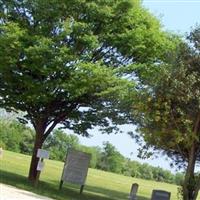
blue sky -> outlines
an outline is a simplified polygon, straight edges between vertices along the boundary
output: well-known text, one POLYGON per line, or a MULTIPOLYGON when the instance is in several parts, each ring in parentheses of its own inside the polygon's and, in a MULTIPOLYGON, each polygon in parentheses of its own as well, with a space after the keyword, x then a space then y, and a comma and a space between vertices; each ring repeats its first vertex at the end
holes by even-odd
POLYGON ((143 0, 143 5, 147 8, 155 15, 159 18, 161 19, 161 21, 164 26, 165 30, 168 30, 180 33, 184 33, 189 31, 191 27, 195 25, 198 21, 200 24, 200 0, 143 0))
MULTIPOLYGON (((164 30, 172 31, 180 34, 185 35, 185 33, 190 31, 191 27, 200 22, 200 0, 187 0, 189 1, 183 0, 144 0, 143 5, 150 10, 151 14, 152 13, 160 19, 163 26, 164 30)), ((81 143, 85 145, 92 146, 102 146, 103 141, 108 141, 115 145, 118 150, 125 156, 129 157, 134 160, 137 160, 141 162, 146 162, 152 165, 162 167, 166 169, 170 169, 169 164, 169 161, 166 161, 166 158, 160 155, 158 159, 140 160, 137 156, 137 152, 138 146, 128 135, 124 134, 120 134, 114 135, 115 134, 107 135, 100 134, 96 129, 90 132, 94 137, 88 138, 79 137, 81 143)), ((134 126, 127 126, 122 126, 122 130, 127 131, 134 130, 134 126)), ((173 171, 175 169, 171 169, 173 171)))

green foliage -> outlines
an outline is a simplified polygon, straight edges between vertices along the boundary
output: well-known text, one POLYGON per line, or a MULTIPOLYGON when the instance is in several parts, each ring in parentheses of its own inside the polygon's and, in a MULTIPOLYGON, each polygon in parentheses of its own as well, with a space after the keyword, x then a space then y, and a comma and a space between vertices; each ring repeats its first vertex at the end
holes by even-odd
MULTIPOLYGON (((153 63, 160 63, 166 53, 174 47, 168 35, 161 30, 158 20, 142 7, 141 2, 137 0, 107 0, 101 1, 75 0, 34 0, 30 1, 0 0, 0 7, 0 92, 0 106, 7 110, 20 111, 24 112, 23 122, 31 122, 36 132, 35 142, 29 175, 31 182, 36 180, 36 169, 38 160, 36 156, 37 149, 41 147, 48 136, 59 123, 64 128, 71 129, 75 133, 85 136, 89 136, 88 130, 98 126, 103 133, 119 132, 117 125, 130 123, 134 120, 130 114, 131 100, 136 89, 134 82, 126 78, 128 73, 133 73, 136 66, 140 69, 140 64, 147 66, 153 63)), ((54 155, 58 156, 60 160, 62 155, 54 155)), ((113 170, 118 171, 114 165, 113 170)))
POLYGON ((53 199, 64 200, 114 200, 118 199, 123 200, 127 200, 130 190, 132 183, 139 183, 138 200, 146 200, 150 199, 151 195, 153 189, 157 188, 166 190, 171 192, 171 200, 177 200, 176 192, 177 190, 177 186, 172 184, 165 183, 139 179, 125 176, 117 174, 94 169, 89 169, 86 184, 82 195, 79 194, 79 186, 77 185, 65 184, 63 189, 61 190, 58 188, 61 175, 63 168, 63 163, 59 161, 49 160, 45 160, 45 167, 43 171, 37 188, 32 185, 26 178, 26 174, 28 170, 28 164, 30 160, 30 156, 25 155, 8 151, 4 151, 4 156, 0 163, 0 173, 1 175, 0 182, 9 185, 19 188, 27 190, 42 195, 47 196, 53 199))
POLYGON ((92 168, 97 168, 100 158, 101 154, 101 150, 98 146, 96 147, 90 147, 82 145, 80 145, 76 148, 79 150, 87 153, 90 153, 91 155, 90 165, 88 165, 92 168))
POLYGON ((98 164, 98 168, 103 169, 101 170, 109 171, 117 173, 121 173, 123 165, 124 158, 116 149, 111 143, 107 142, 106 141, 103 145, 103 151, 102 151, 100 160, 98 164))
POLYGON ((77 148, 79 144, 79 141, 77 137, 78 136, 67 134, 60 130, 56 130, 51 134, 50 134, 44 144, 44 149, 48 149, 47 150, 52 153, 50 153, 50 159, 64 161, 66 156, 66 151, 67 153, 68 148, 77 148))
POLYGON ((32 152, 34 137, 33 131, 25 126, 15 121, 12 121, 10 122, 6 120, 0 120, 0 144, 2 144, 2 147, 8 150, 12 150, 12 151, 24 153, 29 154, 32 152))
POLYGON ((184 173, 176 173, 175 178, 175 183, 178 185, 182 185, 183 183, 183 177, 184 179, 183 174, 184 173))
POLYGON ((72 129, 79 134, 88 135, 87 129, 90 129, 97 125, 108 131, 117 130, 116 125, 130 122, 129 108, 132 90, 135 85, 122 78, 128 71, 127 65, 133 65, 141 63, 151 63, 161 59, 166 52, 171 48, 171 43, 167 35, 160 30, 160 25, 157 19, 150 14, 146 9, 142 8, 140 1, 135 0, 103 1, 70 0, 66 1, 61 0, 39 1, 41 0, 27 1, 2 0, 0 12, 1 21, 0 26, 0 82, 1 86, 0 93, 1 99, 0 106, 10 110, 21 110, 27 113, 25 119, 31 122, 36 131, 44 134, 43 141, 57 124, 61 123, 63 127, 72 129))
POLYGON ((133 115, 135 118, 135 122, 138 126, 138 131, 143 137, 146 143, 143 149, 143 153, 151 147, 155 150, 160 150, 167 154, 173 160, 173 164, 186 170, 183 186, 183 199, 185 200, 189 199, 196 200, 199 188, 200 178, 195 172, 195 166, 200 162, 200 146, 199 142, 200 134, 200 57, 200 50, 199 46, 200 42, 200 28, 198 25, 188 36, 186 41, 181 42, 177 48, 177 51, 172 53, 167 63, 162 63, 157 65, 157 72, 148 76, 144 82, 138 82, 138 88, 140 88, 134 100, 134 106, 133 115))
MULTIPOLYGON (((90 163, 90 167, 117 173, 136 178, 140 178, 149 180, 153 180, 162 182, 175 183, 178 185, 182 185, 183 175, 184 174, 178 173, 174 176, 169 171, 161 169, 162 168, 153 167, 147 164, 141 164, 136 161, 132 161, 124 157, 116 149, 113 145, 107 142, 104 143, 104 147, 102 150, 99 146, 91 147, 85 146, 80 144, 77 136, 69 134, 57 129, 51 134, 49 136, 45 142, 43 148, 50 152, 50 159, 55 160, 64 161, 66 156, 67 150, 69 148, 74 148, 83 152, 90 153, 92 156, 90 163)), ((0 145, 3 144, 1 147, 4 149, 31 155, 33 147, 34 141, 34 134, 33 130, 23 125, 16 121, 0 120, 0 145)))
MULTIPOLYGON (((29 128, 25 127, 24 128, 24 129, 21 140, 19 144, 21 154, 22 153, 31 155, 29 154, 31 154, 33 150, 33 146, 35 137, 35 134, 33 130, 29 128)), ((19 132, 18 134, 20 134, 19 132)))
POLYGON ((124 175, 125 175, 138 178, 143 176, 142 175, 140 172, 140 166, 141 164, 139 162, 130 160, 131 159, 126 159, 125 163, 124 163, 122 171, 124 175))
POLYGON ((195 132, 194 128, 200 105, 199 104, 200 100, 199 95, 200 91, 199 84, 199 50, 193 46, 196 41, 189 41, 189 44, 184 43, 180 44, 175 53, 171 55, 171 57, 167 64, 160 64, 157 68, 157 72, 151 75, 151 80, 147 78, 145 83, 140 82, 139 84, 141 89, 135 97, 133 114, 136 120, 135 121, 138 126, 138 131, 144 136, 144 140, 150 145, 163 150, 176 157, 183 161, 188 159, 187 154, 190 149, 193 142, 199 138, 198 133, 193 133, 195 132))
MULTIPOLYGON (((145 180, 146 179, 152 180, 153 179, 153 175, 151 167, 147 164, 142 164, 140 167, 139 172, 140 170, 140 175, 141 173, 145 180)), ((162 179, 161 181, 163 181, 162 179)))

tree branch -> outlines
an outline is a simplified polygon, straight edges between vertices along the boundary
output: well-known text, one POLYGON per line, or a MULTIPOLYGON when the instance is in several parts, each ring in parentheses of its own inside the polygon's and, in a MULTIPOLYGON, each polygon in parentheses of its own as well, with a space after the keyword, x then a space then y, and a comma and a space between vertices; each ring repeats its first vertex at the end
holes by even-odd
POLYGON ((59 122, 58 122, 56 119, 53 123, 44 134, 42 138, 43 142, 45 141, 45 140, 51 132, 56 126, 59 122))
POLYGON ((74 109, 77 105, 78 104, 72 104, 69 110, 67 110, 58 116, 54 118, 56 119, 52 120, 51 121, 53 122, 51 126, 46 130, 43 136, 43 141, 45 141, 45 140, 51 132, 55 128, 57 124, 64 120, 69 112, 74 109))

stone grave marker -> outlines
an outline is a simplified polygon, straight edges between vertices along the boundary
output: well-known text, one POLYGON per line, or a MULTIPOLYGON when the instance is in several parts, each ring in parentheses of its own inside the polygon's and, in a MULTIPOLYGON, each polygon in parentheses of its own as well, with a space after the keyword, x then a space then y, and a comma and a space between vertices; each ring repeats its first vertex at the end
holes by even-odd
POLYGON ((171 193, 163 190, 154 190, 153 189, 152 194, 151 200, 170 200, 171 193))
POLYGON ((130 200, 136 200, 137 198, 137 193, 139 185, 137 183, 133 183, 131 189, 129 197, 130 200))
POLYGON ((61 179, 60 184, 60 189, 61 189, 64 182, 80 185, 80 193, 82 193, 85 183, 88 171, 90 161, 91 157, 91 154, 86 153, 72 149, 69 149, 67 154, 65 162, 61 179))

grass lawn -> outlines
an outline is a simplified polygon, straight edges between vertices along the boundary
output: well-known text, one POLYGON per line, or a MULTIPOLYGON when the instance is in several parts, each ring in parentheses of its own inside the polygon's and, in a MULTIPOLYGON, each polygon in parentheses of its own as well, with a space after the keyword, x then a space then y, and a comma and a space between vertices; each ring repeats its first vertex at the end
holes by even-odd
POLYGON ((93 169, 89 169, 89 173, 87 179, 86 185, 84 191, 82 195, 79 194, 79 187, 75 185, 70 185, 65 183, 61 191, 58 190, 60 179, 63 167, 63 163, 58 161, 46 160, 45 165, 44 171, 41 173, 40 182, 37 188, 34 188, 27 180, 27 176, 30 163, 30 156, 25 155, 8 151, 4 151, 3 157, 0 161, 0 182, 11 185, 40 194, 46 196, 56 199, 61 200, 127 200, 130 189, 132 183, 139 183, 138 200, 149 200, 153 189, 160 189, 170 191, 172 194, 171 200, 177 200, 177 186, 170 184, 163 183, 159 182, 149 181, 133 178, 93 169))

